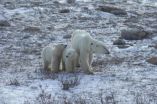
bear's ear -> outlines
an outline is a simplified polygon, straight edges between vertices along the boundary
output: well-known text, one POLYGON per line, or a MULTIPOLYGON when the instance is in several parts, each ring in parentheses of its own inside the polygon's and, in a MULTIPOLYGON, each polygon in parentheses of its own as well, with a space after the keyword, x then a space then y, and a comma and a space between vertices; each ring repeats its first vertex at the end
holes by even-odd
POLYGON ((93 43, 90 44, 93 45, 93 43))

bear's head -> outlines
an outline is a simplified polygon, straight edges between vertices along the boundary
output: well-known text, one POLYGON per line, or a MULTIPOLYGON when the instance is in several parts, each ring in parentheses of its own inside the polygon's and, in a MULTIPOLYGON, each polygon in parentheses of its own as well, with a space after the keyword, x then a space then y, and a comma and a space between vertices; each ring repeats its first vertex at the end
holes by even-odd
POLYGON ((59 44, 54 45, 55 49, 56 53, 57 51, 57 56, 61 57, 61 55, 66 47, 67 47, 67 45, 59 43, 59 44))
POLYGON ((67 46, 68 45, 64 44, 59 43, 61 44, 56 44, 55 47, 56 48, 60 50, 64 50, 67 46))
POLYGON ((109 50, 107 49, 103 42, 93 39, 90 43, 90 50, 92 53, 101 54, 110 54, 109 50))
POLYGON ((65 54, 66 56, 66 58, 70 59, 74 59, 72 58, 74 57, 78 54, 77 53, 74 49, 68 49, 67 53, 65 54))

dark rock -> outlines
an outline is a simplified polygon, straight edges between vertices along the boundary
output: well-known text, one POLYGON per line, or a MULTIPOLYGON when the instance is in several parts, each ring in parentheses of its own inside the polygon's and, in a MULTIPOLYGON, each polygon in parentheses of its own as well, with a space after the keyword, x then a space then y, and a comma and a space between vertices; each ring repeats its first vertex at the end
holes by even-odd
POLYGON ((52 31, 53 29, 54 31, 54 27, 52 26, 48 26, 47 29, 52 31))
POLYGON ((9 22, 8 21, 4 16, 0 15, 0 26, 11 26, 9 22))
POLYGON ((43 2, 35 0, 36 1, 31 1, 31 4, 35 6, 40 6, 43 2))
POLYGON ((125 19, 124 23, 129 23, 127 22, 131 23, 129 22, 134 23, 138 23, 139 21, 137 17, 133 16, 129 17, 126 21, 125 19))
POLYGON ((52 41, 56 40, 56 38, 52 36, 50 38, 51 42, 52 41))
POLYGON ((157 65, 157 57, 155 56, 153 57, 152 57, 146 60, 148 63, 155 65, 157 65))
POLYGON ((127 12, 121 9, 119 9, 117 10, 111 11, 112 14, 117 15, 127 15, 127 12))
POLYGON ((149 45, 149 47, 153 47, 153 48, 157 49, 157 44, 153 44, 155 45, 149 45))
POLYGON ((6 20, 0 20, 0 26, 5 26, 3 27, 7 26, 5 27, 10 26, 11 26, 9 22, 6 20))
POLYGON ((66 3, 73 4, 74 4, 76 0, 65 0, 68 2, 66 3))
POLYGON ((25 35, 27 36, 23 36, 22 39, 27 39, 31 37, 30 35, 25 35))
POLYGON ((40 55, 40 51, 35 48, 26 48, 22 50, 22 53, 27 54, 33 54, 40 55))
POLYGON ((66 39, 72 38, 71 37, 71 35, 64 35, 63 38, 66 39))
POLYGON ((55 4, 61 4, 57 1, 52 2, 55 4))
POLYGON ((60 13, 69 13, 71 11, 68 9, 63 9, 58 12, 60 13))
POLYGON ((4 7, 8 9, 12 9, 11 10, 16 8, 14 3, 12 2, 6 1, 8 2, 4 2, 4 7))
POLYGON ((124 49, 122 48, 128 48, 130 46, 128 45, 119 45, 116 47, 124 49))
POLYGON ((111 13, 115 15, 127 15, 127 12, 124 10, 116 7, 110 6, 99 6, 96 10, 102 11, 105 12, 111 13))
POLYGON ((121 33, 121 37, 122 39, 131 40, 141 40, 145 38, 148 38, 151 33, 143 30, 136 29, 133 29, 129 30, 122 30, 121 33))
POLYGON ((40 28, 36 26, 29 26, 23 29, 25 30, 22 31, 27 32, 41 32, 40 28))
POLYGON ((105 61, 103 60, 97 60, 93 62, 92 61, 92 66, 96 66, 105 64, 105 61))
POLYGON ((114 41, 113 44, 114 45, 125 45, 126 44, 124 40, 122 39, 118 39, 114 41))

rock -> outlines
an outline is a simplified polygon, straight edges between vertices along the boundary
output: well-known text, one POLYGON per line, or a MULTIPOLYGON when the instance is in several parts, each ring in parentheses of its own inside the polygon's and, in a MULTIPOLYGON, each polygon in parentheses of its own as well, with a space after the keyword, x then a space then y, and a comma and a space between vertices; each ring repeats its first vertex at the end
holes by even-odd
POLYGON ((71 35, 65 35, 64 34, 63 39, 67 39, 71 38, 71 35))
POLYGON ((155 56, 153 57, 152 57, 146 60, 148 63, 155 65, 157 65, 157 57, 155 56))
POLYGON ((12 9, 11 10, 16 8, 14 3, 12 2, 6 1, 8 2, 4 2, 4 7, 8 9, 12 9))
POLYGON ((25 30, 22 31, 27 32, 41 32, 40 28, 36 26, 29 26, 23 29, 25 30))
POLYGON ((99 6, 96 10, 102 11, 105 12, 111 13, 115 15, 127 15, 127 12, 124 10, 116 7, 110 6, 106 6, 102 5, 104 6, 99 6))
POLYGON ((128 48, 130 46, 128 45, 119 45, 116 47, 124 49, 122 48, 128 48))
POLYGON ((75 2, 75 0, 66 0, 66 2, 70 4, 74 4, 75 2))
POLYGON ((1 15, 0 16, 0 26, 11 26, 7 19, 1 15))
POLYGON ((31 4, 35 6, 40 6, 43 2, 35 0, 36 1, 31 1, 31 4))
POLYGON ((153 48, 157 49, 157 44, 153 44, 155 45, 149 45, 149 47, 153 47, 153 48))
POLYGON ((149 38, 147 37, 151 34, 149 32, 142 30, 136 29, 133 29, 129 30, 122 30, 121 33, 121 37, 122 39, 131 40, 141 40, 145 38, 149 38))
POLYGON ((10 23, 6 20, 0 20, 0 26, 11 26, 10 23))
POLYGON ((63 9, 58 12, 60 13, 69 13, 71 11, 68 9, 63 9))
POLYGON ((51 36, 50 39, 51 41, 55 41, 57 39, 55 37, 51 36))
POLYGON ((129 46, 130 45, 126 45, 125 41, 122 39, 118 39, 114 41, 113 44, 113 45, 117 45, 118 48, 128 48, 129 46))
POLYGON ((123 22, 125 23, 138 23, 139 21, 137 17, 136 16, 132 16, 128 18, 126 18, 128 19, 123 22))
POLYGON ((120 39, 118 39, 114 41, 113 44, 114 45, 125 45, 126 44, 124 40, 120 39))

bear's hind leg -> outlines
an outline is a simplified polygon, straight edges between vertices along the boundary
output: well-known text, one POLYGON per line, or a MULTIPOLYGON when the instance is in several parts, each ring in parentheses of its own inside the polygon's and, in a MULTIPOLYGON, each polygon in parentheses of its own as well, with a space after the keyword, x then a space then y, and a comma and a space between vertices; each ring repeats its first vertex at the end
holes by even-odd
POLYGON ((70 73, 73 72, 73 67, 72 62, 68 62, 64 65, 66 66, 66 71, 70 73))

